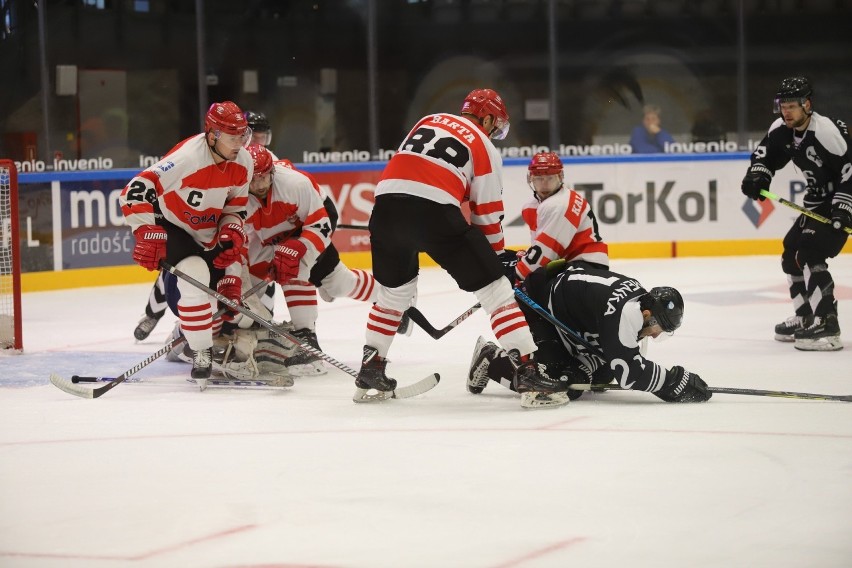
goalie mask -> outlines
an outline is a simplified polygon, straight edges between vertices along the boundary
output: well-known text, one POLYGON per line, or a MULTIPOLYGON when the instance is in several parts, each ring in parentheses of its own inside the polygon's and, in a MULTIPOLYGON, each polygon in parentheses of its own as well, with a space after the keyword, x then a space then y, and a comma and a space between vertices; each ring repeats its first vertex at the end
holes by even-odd
MULTIPOLYGON (((778 90, 775 95, 773 109, 775 114, 780 114, 781 110, 781 104, 789 102, 798 102, 804 109, 805 105, 805 101, 810 101, 813 95, 813 90, 808 78, 801 76, 795 76, 784 79, 781 83, 778 90)), ((813 111, 810 109, 806 111, 809 116, 813 111)))
POLYGON ((640 306, 643 311, 647 310, 651 312, 651 320, 648 325, 658 324, 664 332, 671 334, 681 326, 683 317, 684 305, 681 294, 674 288, 670 287, 655 287, 640 298, 640 306))
POLYGON ((494 121, 493 127, 488 134, 489 138, 497 140, 502 140, 507 136, 510 127, 509 116, 504 103, 500 96, 493 90, 489 89, 475 89, 466 96, 463 103, 461 111, 462 114, 470 114, 478 118, 481 123, 488 116, 492 116, 494 121))

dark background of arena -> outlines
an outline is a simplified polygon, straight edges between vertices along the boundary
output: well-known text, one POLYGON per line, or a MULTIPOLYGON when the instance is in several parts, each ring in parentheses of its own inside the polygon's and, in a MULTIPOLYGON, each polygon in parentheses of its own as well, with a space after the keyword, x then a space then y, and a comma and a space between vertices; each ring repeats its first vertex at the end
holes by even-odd
POLYGON ((45 0, 44 41, 40 41, 38 13, 32 0, 0 0, 0 128, 0 155, 21 161, 110 157, 113 167, 139 167, 139 156, 162 156, 176 141, 200 131, 200 117, 210 102, 231 99, 243 108, 266 112, 273 126, 272 150, 299 163, 311 152, 361 151, 361 156, 395 148, 414 120, 432 111, 457 112, 462 96, 473 87, 490 86, 503 94, 513 120, 507 146, 625 144, 632 126, 640 122, 643 102, 663 107, 663 126, 679 140, 735 140, 743 150, 747 139, 759 139, 770 123, 772 97, 782 77, 806 73, 815 85, 815 110, 834 118, 852 118, 851 0, 449 0, 242 0, 45 0), (207 89, 199 89, 196 24, 197 5, 203 4, 203 52, 207 89), (549 56, 549 13, 555 13, 555 58, 549 56), (555 63, 555 114, 549 108, 551 60, 555 63), (369 72, 370 52, 376 56, 373 81, 369 72), (42 67, 50 89, 42 95, 42 67), (46 45, 43 68, 40 45, 46 45))

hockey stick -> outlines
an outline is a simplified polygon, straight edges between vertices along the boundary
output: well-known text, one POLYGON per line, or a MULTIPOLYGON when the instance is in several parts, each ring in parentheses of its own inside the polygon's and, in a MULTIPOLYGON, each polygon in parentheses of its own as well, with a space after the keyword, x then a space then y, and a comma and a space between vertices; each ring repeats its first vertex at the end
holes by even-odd
POLYGON ((834 227, 832 220, 824 216, 809 210, 795 203, 785 199, 767 190, 760 190, 761 195, 770 199, 778 202, 797 211, 802 214, 822 223, 830 225, 839 230, 842 230, 849 234, 852 234, 852 228, 848 227, 834 227))
MULTIPOLYGON (((123 382, 174 348, 180 346, 186 338, 182 335, 171 340, 158 350, 120 375, 114 378, 104 377, 82 377, 74 374, 69 380, 52 372, 50 376, 50 381, 53 385, 67 393, 84 398, 98 398, 119 384, 123 382), (78 385, 82 382, 101 382, 101 380, 109 384, 92 389, 78 385)), ((268 281, 262 280, 242 296, 245 298, 250 297, 268 285, 268 281)), ((213 319, 220 317, 226 312, 228 308, 222 308, 213 314, 213 319)))
POLYGON ((336 229, 343 229, 360 230, 364 230, 369 231, 369 227, 365 225, 361 225, 347 224, 340 223, 336 225, 336 229))
POLYGON ((435 328, 416 307, 410 307, 407 311, 410 319, 425 331, 429 335, 434 339, 439 339, 457 326, 475 312, 481 307, 481 303, 477 303, 467 310, 446 326, 440 330, 435 328))
MULTIPOLYGON (((205 292, 230 308, 248 317, 275 334, 279 335, 308 352, 320 358, 353 377, 358 379, 358 372, 322 351, 302 342, 296 337, 290 334, 283 329, 207 286, 166 262, 161 260, 161 267, 180 279, 205 292)), ((438 384, 440 377, 436 372, 410 385, 395 389, 392 393, 391 398, 406 398, 424 393, 438 384)))
POLYGON ((531 298, 518 288, 514 288, 515 295, 538 314, 552 324, 570 335, 594 354, 602 359, 606 359, 603 353, 599 348, 588 341, 578 333, 567 326, 555 317, 548 311, 542 307, 531 298))
MULTIPOLYGON (((713 393, 776 397, 809 400, 820 400, 852 402, 852 395, 835 395, 782 391, 736 388, 714 387, 708 387, 708 391, 713 393)), ((615 390, 630 390, 615 384, 570 384, 569 389, 575 390, 592 391, 615 390)))

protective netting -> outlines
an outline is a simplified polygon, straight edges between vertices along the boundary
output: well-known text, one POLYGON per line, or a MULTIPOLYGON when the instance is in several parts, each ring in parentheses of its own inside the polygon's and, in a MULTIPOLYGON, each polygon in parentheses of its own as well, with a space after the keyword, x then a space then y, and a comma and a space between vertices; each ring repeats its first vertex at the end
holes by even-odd
POLYGON ((20 303, 16 299, 15 278, 14 245, 17 235, 13 228, 13 215, 12 166, 10 162, 0 162, 0 348, 14 348, 20 345, 20 337, 16 342, 15 331, 15 318, 21 316, 16 311, 16 306, 20 303))

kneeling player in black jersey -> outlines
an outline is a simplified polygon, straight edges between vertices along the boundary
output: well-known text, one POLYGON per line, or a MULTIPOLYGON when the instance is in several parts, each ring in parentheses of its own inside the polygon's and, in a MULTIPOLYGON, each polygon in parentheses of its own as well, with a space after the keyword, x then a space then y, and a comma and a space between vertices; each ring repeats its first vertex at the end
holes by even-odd
MULTIPOLYGON (((537 360, 548 376, 573 384, 592 382, 603 374, 609 380, 614 377, 624 389, 649 391, 666 402, 702 402, 712 398, 707 385, 698 375, 678 366, 668 369, 644 357, 640 344, 647 337, 655 338, 664 333, 672 333, 681 326, 683 315, 683 301, 679 291, 670 287, 657 287, 647 291, 636 279, 579 261, 567 263, 557 261, 532 273, 524 282, 524 290, 536 303, 549 309, 553 316, 585 339, 597 349, 591 350, 572 335, 556 327, 531 310, 525 310, 537 348, 537 360)), ((472 394, 480 394, 491 379, 513 390, 514 363, 507 353, 481 337, 475 349, 466 386, 472 394)), ((569 390, 566 396, 573 400, 581 396, 581 391, 569 390)), ((552 406, 547 399, 541 399, 538 406, 552 406)))

